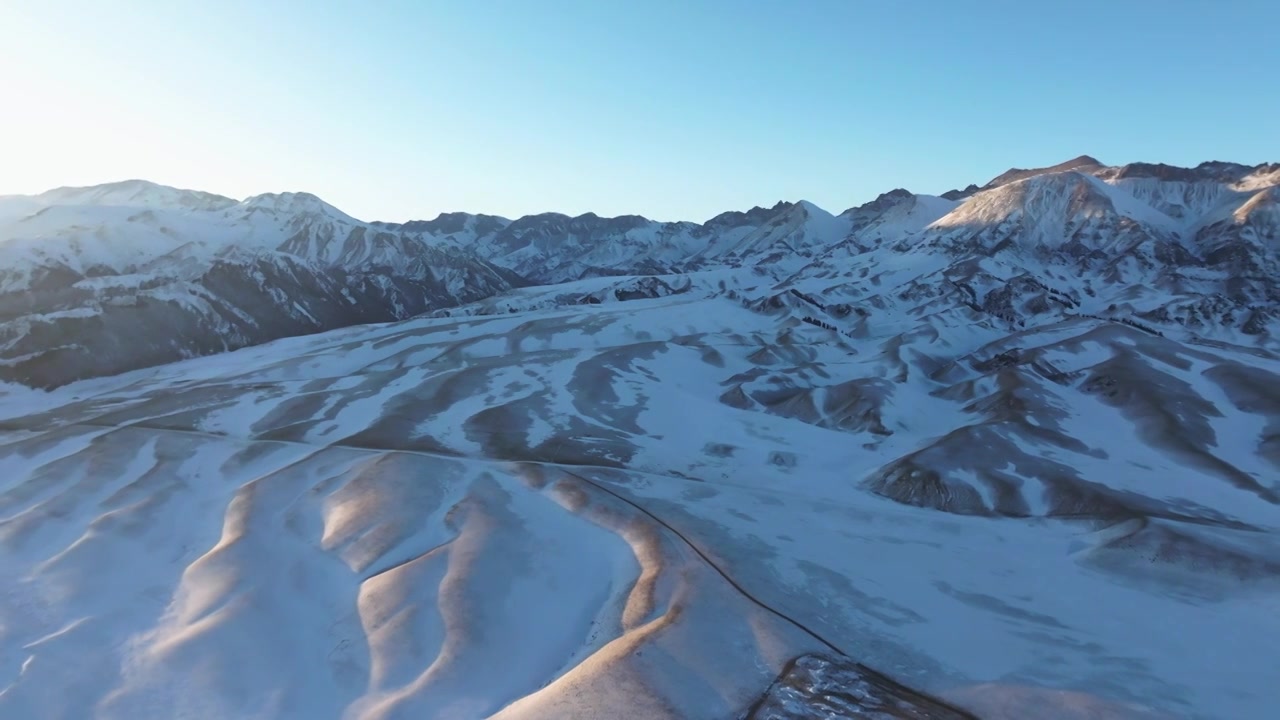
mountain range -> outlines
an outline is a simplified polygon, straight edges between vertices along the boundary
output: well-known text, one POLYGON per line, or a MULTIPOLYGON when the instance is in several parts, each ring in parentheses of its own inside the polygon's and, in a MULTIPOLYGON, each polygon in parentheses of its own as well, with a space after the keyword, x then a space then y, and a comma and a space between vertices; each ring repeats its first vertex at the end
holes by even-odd
POLYGON ((1226 331, 1260 338, 1275 329, 1279 166, 1206 163, 1191 169, 1141 164, 1108 168, 1086 156, 1050 168, 1009 171, 982 186, 934 197, 896 190, 834 216, 804 200, 720 215, 702 224, 548 213, 516 219, 455 213, 403 224, 358 221, 308 193, 261 195, 242 201, 136 181, 0 199, 0 379, 51 387, 71 381, 348 325, 394 320, 495 295, 511 288, 605 276, 662 275, 719 267, 755 267, 810 286, 880 252, 945 259, 951 266, 934 277, 941 292, 1017 321, 1031 311, 1007 281, 1040 282, 1089 312, 1156 325, 1172 324, 1214 337, 1226 331), (996 277, 981 270, 976 260, 1003 265, 996 277))
POLYGON ((0 199, 0 576, 15 579, 0 591, 0 717, 529 718, 1265 718, 1273 711, 1280 579, 1280 164, 1106 165, 1084 155, 1053 167, 1017 170, 934 197, 897 189, 835 215, 804 200, 724 213, 702 223, 544 214, 515 219, 460 213, 400 224, 360 221, 303 192, 234 199, 136 181, 0 199))

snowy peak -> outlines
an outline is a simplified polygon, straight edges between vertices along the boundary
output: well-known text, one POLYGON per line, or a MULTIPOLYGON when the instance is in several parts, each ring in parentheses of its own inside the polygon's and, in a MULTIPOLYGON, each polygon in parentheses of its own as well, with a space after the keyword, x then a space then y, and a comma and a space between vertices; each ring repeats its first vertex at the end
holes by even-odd
POLYGON ((963 189, 954 189, 943 193, 940 197, 947 200, 956 201, 961 201, 982 190, 975 184, 971 184, 963 189))
POLYGON ((554 212, 520 217, 491 234, 476 239, 474 249, 479 255, 536 282, 551 283, 599 276, 673 271, 696 252, 699 246, 699 226, 689 223, 658 222, 636 215, 608 217, 587 213, 574 217, 554 212))
POLYGON ((834 215, 810 202, 802 200, 794 203, 781 202, 774 206, 772 217, 737 243, 723 252, 722 256, 740 263, 750 257, 753 264, 775 264, 786 259, 808 257, 845 239, 853 226, 848 218, 834 215))
POLYGON ((935 229, 962 226, 993 226, 1025 215, 1042 222, 1051 217, 1065 220, 1068 216, 1083 219, 1117 212, 1114 196, 1107 185, 1090 176, 1074 171, 1057 171, 1051 174, 1039 174, 1002 184, 974 195, 952 212, 932 224, 935 229))
POLYGON ((1017 181, 1040 175, 1074 170, 1089 171, 1103 168, 1103 164, 1089 155, 1082 155, 1068 161, 1047 167, 1031 169, 1013 168, 998 176, 982 187, 983 190, 991 189, 1017 181))
POLYGON ((768 221, 771 216, 775 214, 779 206, 775 205, 773 209, 757 206, 745 212, 739 211, 728 211, 715 216, 701 226, 710 231, 747 226, 756 226, 768 221))
POLYGON ((1135 178, 1151 178, 1166 182, 1193 183, 1216 183, 1230 185, 1242 182, 1249 178, 1264 175, 1280 166, 1270 165, 1250 166, 1231 162, 1211 161, 1202 163, 1192 168, 1181 167, 1160 163, 1132 163, 1122 166, 1101 169, 1095 174, 1107 180, 1121 180, 1135 178))
POLYGON ((793 210, 804 213, 807 218, 811 219, 815 219, 822 222, 828 222, 836 217, 836 216, 812 203, 805 200, 799 200, 793 205, 793 210))
POLYGON ((880 213, 894 206, 913 199, 915 195, 907 190, 899 188, 881 194, 875 199, 859 206, 848 208, 840 216, 853 216, 864 214, 880 213))
POLYGON ((371 224, 383 229, 426 234, 437 237, 453 239, 470 244, 481 238, 490 236, 508 226, 512 221, 498 216, 460 212, 440 213, 435 219, 427 221, 416 220, 403 223, 376 222, 371 224))
POLYGON ((666 225, 638 215, 624 215, 607 218, 603 218, 593 213, 586 213, 575 218, 575 222, 597 224, 608 232, 624 233, 654 225, 666 225))
POLYGON ((0 198, 0 378, 47 386, 251 345, 283 337, 371 322, 386 322, 488 296, 524 283, 522 278, 429 236, 389 230, 356 220, 309 193, 263 194, 241 201, 134 180, 89 188, 61 188, 36 197, 0 198), (47 342, 50 337, 76 338, 73 344, 47 342))
POLYGON ((854 237, 864 244, 877 244, 883 241, 893 241, 918 233, 956 208, 959 203, 946 198, 927 195, 916 195, 904 190, 895 190, 880 196, 874 201, 846 211, 842 216, 850 221, 854 237))
POLYGON ((1117 167, 1098 167, 1092 157, 1084 156, 1057 166, 1031 171, 1009 172, 966 200, 955 214, 939 221, 939 228, 977 223, 984 225, 998 224, 1014 215, 1036 217, 1041 228, 1049 217, 1059 217, 1079 224, 1111 213, 1124 217, 1161 236, 1189 240, 1202 228, 1232 214, 1258 190, 1276 186, 1280 178, 1280 165, 1247 166, 1235 163, 1207 162, 1190 169, 1163 164, 1135 163, 1117 167))
POLYGON ((109 207, 164 208, 205 211, 224 209, 236 204, 235 200, 207 192, 174 188, 142 180, 128 180, 102 185, 82 187, 63 187, 35 196, 34 201, 46 206, 96 206, 109 207))
MULTIPOLYGON (((1020 179, 977 194, 927 228, 934 242, 955 252, 995 253, 1009 247, 1037 255, 1051 254, 1071 263, 1086 263, 1133 253, 1152 242, 1167 243, 1175 237, 1177 224, 1167 216, 1123 191, 1080 171, 1060 171, 1020 179)), ((1147 256, 1166 251, 1148 247, 1142 251, 1145 265, 1153 261, 1147 256)))
POLYGON ((801 220, 806 237, 807 247, 814 250, 828 247, 844 239, 852 229, 847 219, 833 214, 808 201, 801 200, 796 203, 791 212, 801 220))
POLYGON ((250 197, 241 203, 241 207, 247 212, 263 211, 275 214, 302 216, 321 217, 351 223, 360 222, 313 194, 305 192, 284 192, 282 193, 266 193, 250 197))

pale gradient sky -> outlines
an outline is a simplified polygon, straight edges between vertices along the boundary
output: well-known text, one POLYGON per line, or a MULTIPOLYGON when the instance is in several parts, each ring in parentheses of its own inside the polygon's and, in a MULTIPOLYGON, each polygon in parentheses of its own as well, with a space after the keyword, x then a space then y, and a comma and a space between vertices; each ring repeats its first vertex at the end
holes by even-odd
POLYGON ((1280 93, 1273 88, 1280 61, 1280 4, 1270 0, 995 0, 964 2, 825 0, 525 0, 381 2, 0 0, 0 195, 137 178, 240 197, 267 191, 307 190, 363 219, 406 220, 458 209, 514 216, 545 211, 703 220, 721 211, 804 198, 836 212, 898 186, 932 194, 987 179, 1012 166, 1045 166, 1087 152, 1110 164, 1141 160, 1191 165, 1210 158, 1251 163, 1280 160, 1280 93))

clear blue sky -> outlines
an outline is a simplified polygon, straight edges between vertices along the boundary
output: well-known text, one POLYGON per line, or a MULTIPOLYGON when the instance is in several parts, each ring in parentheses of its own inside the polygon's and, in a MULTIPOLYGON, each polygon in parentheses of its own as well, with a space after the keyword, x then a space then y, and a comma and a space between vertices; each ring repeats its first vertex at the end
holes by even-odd
POLYGON ((836 212, 898 186, 929 194, 987 179, 1010 167, 1052 164, 1086 152, 1112 164, 1141 160, 1191 165, 1203 160, 1280 161, 1279 3, 1274 0, 1002 0, 955 2, 915 0, 510 0, 365 2, 0 0, 0 195, 138 177, 240 197, 266 191, 309 190, 363 219, 406 220, 453 209, 515 216, 548 210, 703 220, 723 210, 804 198, 836 212))

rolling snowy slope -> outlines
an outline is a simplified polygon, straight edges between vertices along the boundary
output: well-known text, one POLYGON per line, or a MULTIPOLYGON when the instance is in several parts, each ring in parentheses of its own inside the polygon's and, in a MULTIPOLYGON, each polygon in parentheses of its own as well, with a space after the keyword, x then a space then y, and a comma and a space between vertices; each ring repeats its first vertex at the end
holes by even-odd
POLYGON ((836 215, 803 201, 724 214, 703 224, 543 214, 515 220, 458 213, 401 225, 360 222, 304 193, 231 200, 137 182, 0 200, 0 576, 12 579, 0 588, 0 717, 83 718, 726 718, 1254 719, 1273 714, 1280 631, 1280 287, 1280 166, 1106 166, 1087 156, 1048 169, 1018 170, 939 198, 897 190, 836 215))
POLYGON ((557 306, 556 297, 596 294, 619 280, 512 294, 494 311, 342 330, 12 398, 4 406, 3 572, 14 579, 0 608, 6 673, 0 703, 5 715, 132 717, 202 713, 216 717, 740 717, 796 656, 845 657, 991 718, 1020 698, 1052 717, 1082 717, 1078 707, 1103 708, 1109 717, 1262 717, 1274 653, 1280 517, 1274 441, 1280 361, 1240 349, 1184 346, 1120 324, 1079 318, 1010 337, 983 321, 943 326, 944 317, 860 340, 717 295, 723 281, 745 298, 768 290, 743 271, 686 277, 688 290, 659 297, 557 306))

